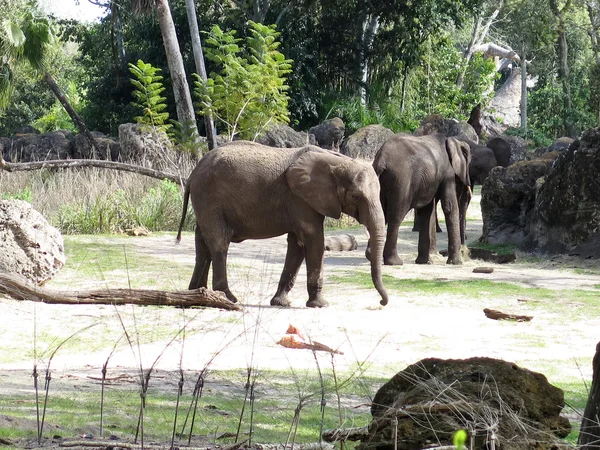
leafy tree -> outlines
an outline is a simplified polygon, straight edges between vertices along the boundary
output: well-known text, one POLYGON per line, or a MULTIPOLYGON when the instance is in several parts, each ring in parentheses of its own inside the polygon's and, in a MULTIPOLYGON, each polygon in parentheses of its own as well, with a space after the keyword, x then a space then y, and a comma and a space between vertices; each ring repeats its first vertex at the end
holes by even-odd
POLYGON ((277 50, 279 46, 277 39, 279 35, 275 30, 275 26, 267 26, 249 21, 250 33, 246 40, 245 57, 242 56, 243 50, 239 45, 241 39, 235 37, 235 30, 224 32, 217 25, 213 26, 205 41, 207 58, 217 65, 217 70, 212 72, 206 82, 197 78, 195 91, 199 99, 200 114, 211 114, 223 125, 230 140, 236 135, 248 139, 253 139, 265 129, 268 124, 289 121, 287 87, 284 76, 291 71, 291 60, 285 58, 283 54, 277 50))
POLYGON ((39 74, 65 109, 81 133, 85 135, 91 145, 98 147, 97 143, 77 113, 71 105, 48 70, 47 57, 49 50, 55 41, 54 27, 47 17, 39 11, 35 0, 30 0, 25 3, 16 0, 12 8, 8 8, 10 15, 4 22, 4 33, 0 34, 0 91, 0 108, 8 106, 13 91, 14 69, 21 63, 26 62, 39 74))
POLYGON ((162 83, 163 76, 159 75, 161 70, 141 61, 143 60, 138 60, 137 64, 129 63, 129 69, 134 78, 130 80, 134 88, 133 95, 136 100, 133 104, 142 110, 142 115, 134 117, 137 123, 151 126, 153 129, 167 132, 172 126, 166 123, 169 118, 169 113, 164 111, 167 106, 165 102, 167 98, 160 96, 165 89, 162 83))

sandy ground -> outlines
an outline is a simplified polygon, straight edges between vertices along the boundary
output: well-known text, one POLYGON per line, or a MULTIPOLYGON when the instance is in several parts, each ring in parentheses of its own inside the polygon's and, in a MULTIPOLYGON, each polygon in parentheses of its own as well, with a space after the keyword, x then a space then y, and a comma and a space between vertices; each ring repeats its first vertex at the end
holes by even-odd
MULTIPOLYGON (((360 246, 355 252, 327 252, 325 259, 325 294, 331 306, 321 309, 307 309, 304 265, 291 295, 292 308, 276 308, 268 305, 275 290, 285 255, 285 237, 231 245, 229 257, 230 286, 244 307, 243 313, 212 310, 178 310, 166 308, 49 305, 0 299, 0 333, 5 343, 0 352, 0 386, 6 370, 31 372, 34 359, 43 368, 52 357, 52 368, 59 373, 95 372, 110 358, 109 368, 122 370, 153 366, 166 370, 198 370, 209 364, 214 369, 244 368, 250 365, 260 369, 315 368, 312 352, 284 348, 277 344, 291 323, 307 337, 344 353, 335 356, 336 366, 344 370, 366 360, 374 374, 390 375, 425 357, 458 358, 485 356, 513 361, 530 369, 544 371, 551 378, 591 379, 591 359, 599 337, 600 317, 587 317, 581 321, 563 320, 559 310, 529 301, 525 287, 542 287, 555 290, 592 288, 600 284, 599 261, 564 257, 527 263, 496 265, 477 260, 466 260, 462 266, 448 266, 442 257, 433 265, 415 265, 417 234, 403 226, 399 243, 405 265, 384 268, 384 274, 400 279, 459 280, 479 279, 515 283, 524 288, 522 294, 486 298, 452 293, 431 297, 391 292, 389 305, 380 307, 378 294, 373 288, 352 286, 335 280, 334 276, 358 270, 368 273, 369 267, 364 255, 367 237, 359 231, 354 233, 360 246), (484 317, 483 308, 535 316, 531 322, 522 323, 494 321, 484 317), (491 274, 474 273, 473 268, 482 266, 494 268, 491 274), (131 347, 122 336, 125 327, 137 344, 131 347), (74 333, 78 335, 52 355, 62 340, 74 333), (597 270, 574 271, 578 266, 597 270), (185 326, 185 335, 179 332, 185 326)), ((193 235, 189 234, 176 246, 173 237, 164 235, 132 238, 141 258, 161 258, 167 264, 176 262, 190 267, 172 284, 180 289, 186 289, 194 259, 193 235)), ((481 235, 481 221, 470 221, 468 235, 473 241, 481 235)), ((105 280, 109 287, 127 287, 126 274, 119 280, 105 280)), ((83 280, 73 280, 73 288, 89 288, 83 280)), ((438 234, 438 248, 444 248, 446 243, 444 234, 438 234)))

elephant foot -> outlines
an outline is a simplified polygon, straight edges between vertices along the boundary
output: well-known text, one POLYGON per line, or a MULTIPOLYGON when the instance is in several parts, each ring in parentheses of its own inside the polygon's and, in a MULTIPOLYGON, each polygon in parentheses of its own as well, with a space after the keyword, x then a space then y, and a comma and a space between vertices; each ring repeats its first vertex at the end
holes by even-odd
POLYGON ((222 292, 226 293, 225 294, 228 300, 233 303, 238 303, 238 300, 234 294, 228 289, 222 292))
POLYGON ((327 301, 320 295, 314 298, 307 301, 306 306, 310 308, 319 308, 326 307, 329 305, 327 301))
POLYGON ((433 264, 433 262, 428 255, 427 257, 418 256, 415 261, 415 264, 433 264))
POLYGON ((403 260, 397 255, 391 255, 393 256, 385 257, 384 258, 384 265, 403 265, 403 260))
POLYGON ((448 258, 446 264, 457 265, 462 265, 463 263, 462 259, 459 257, 455 257, 451 258, 448 258))
POLYGON ((271 299, 270 304, 272 306, 289 307, 291 304, 291 302, 287 296, 287 295, 283 294, 279 295, 277 294, 271 299))

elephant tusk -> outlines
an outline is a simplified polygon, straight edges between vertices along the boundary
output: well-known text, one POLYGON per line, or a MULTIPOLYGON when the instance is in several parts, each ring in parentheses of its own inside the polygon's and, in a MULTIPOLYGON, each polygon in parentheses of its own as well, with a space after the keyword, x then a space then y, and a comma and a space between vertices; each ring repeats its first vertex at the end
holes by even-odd
POLYGON ((473 195, 472 190, 470 185, 468 185, 467 188, 468 193, 471 197, 473 195))

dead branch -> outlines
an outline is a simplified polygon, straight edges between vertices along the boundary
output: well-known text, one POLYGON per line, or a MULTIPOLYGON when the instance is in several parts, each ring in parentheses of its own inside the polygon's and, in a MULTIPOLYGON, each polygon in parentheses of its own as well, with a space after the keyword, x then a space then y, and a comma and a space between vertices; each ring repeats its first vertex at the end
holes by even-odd
POLYGON ((229 301, 223 293, 202 288, 186 291, 165 291, 138 289, 111 289, 88 291, 60 292, 35 286, 19 275, 0 272, 0 294, 5 294, 16 300, 25 300, 41 302, 51 304, 98 304, 121 305, 127 304, 163 306, 172 306, 186 308, 200 306, 211 307, 232 310, 242 310, 240 306, 229 301))
POLYGON ((53 160, 40 161, 24 163, 9 163, 0 157, 0 170, 4 170, 8 172, 25 171, 29 171, 53 168, 68 168, 95 167, 130 172, 159 179, 166 179, 177 184, 185 184, 186 178, 176 175, 136 165, 110 161, 87 159, 53 160))
MULTIPOLYGON (((249 450, 334 450, 333 445, 324 443, 317 443, 297 444, 285 446, 280 444, 254 444, 246 447, 247 441, 228 445, 212 445, 201 447, 183 447, 187 450, 235 450, 242 447, 249 450)), ((99 449, 129 449, 142 450, 142 446, 138 444, 103 439, 101 440, 92 439, 90 440, 68 440, 62 441, 59 445, 60 447, 79 448, 87 448, 91 447, 99 449)), ((162 450, 172 448, 168 445, 152 444, 146 444, 145 442, 143 449, 162 450)))
POLYGON ((521 315, 504 313, 500 311, 486 308, 483 310, 486 317, 495 320, 510 320, 520 322, 532 321, 533 316, 521 315))

